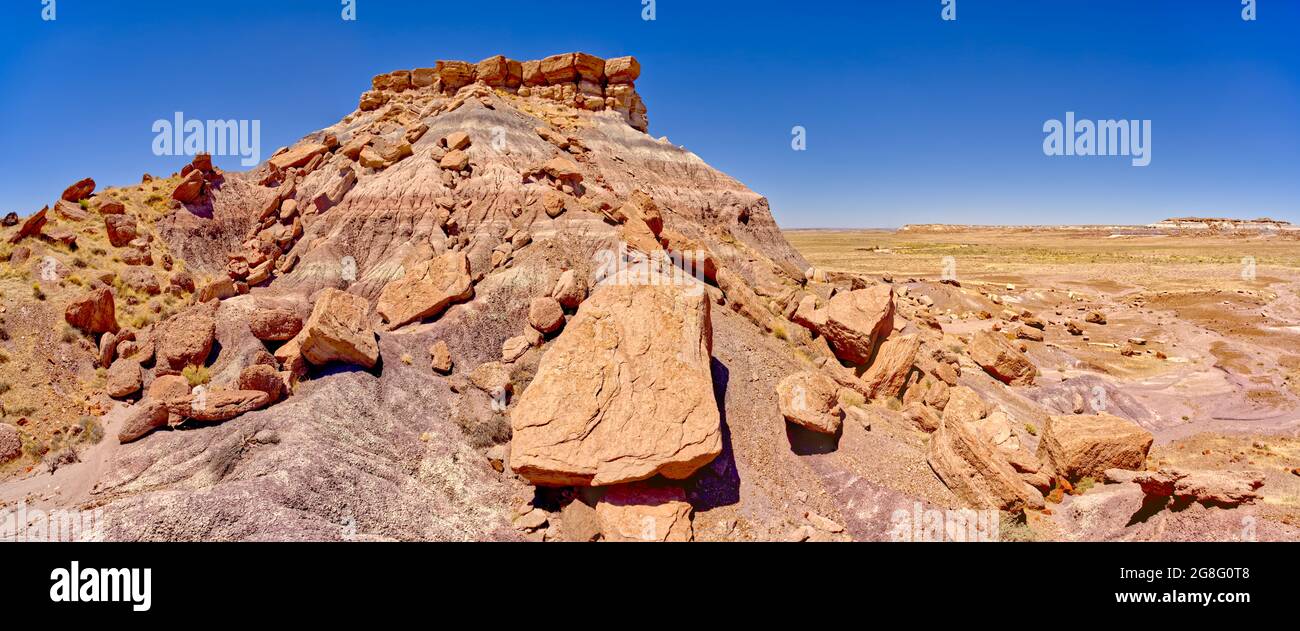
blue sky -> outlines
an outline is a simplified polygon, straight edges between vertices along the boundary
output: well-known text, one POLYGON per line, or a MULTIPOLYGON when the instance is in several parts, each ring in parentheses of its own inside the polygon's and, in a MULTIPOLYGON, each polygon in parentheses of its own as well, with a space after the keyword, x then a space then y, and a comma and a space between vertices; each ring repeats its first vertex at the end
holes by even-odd
MULTIPOLYGON (((806 2, 656 0, 654 21, 642 20, 642 0, 444 2, 429 0, 357 0, 357 21, 342 21, 340 0, 56 0, 57 20, 41 20, 43 0, 3 0, 0 10, 0 210, 27 214, 56 199, 65 186, 86 175, 108 185, 138 182, 142 172, 173 173, 186 160, 152 155, 152 123, 181 111, 190 119, 260 119, 263 155, 351 112, 373 74, 450 59, 476 60, 498 53, 524 60, 577 49, 604 56, 635 54, 644 66, 638 89, 648 103, 652 135, 667 136, 769 198, 779 224, 789 227, 892 227, 907 223, 1144 223, 1175 215, 1267 216, 1300 221, 1300 1, 1258 0, 1258 20, 1242 21, 1240 0, 957 0, 957 21, 941 20, 941 0, 870 0, 806 2), (1126 157, 1048 157, 1042 152, 1044 121, 1063 118, 1068 110, 1080 118, 1152 120, 1151 166, 1134 168, 1126 157), (794 126, 807 129, 807 151, 790 148, 794 126)), ((238 157, 225 157, 217 165, 238 171, 238 157)))

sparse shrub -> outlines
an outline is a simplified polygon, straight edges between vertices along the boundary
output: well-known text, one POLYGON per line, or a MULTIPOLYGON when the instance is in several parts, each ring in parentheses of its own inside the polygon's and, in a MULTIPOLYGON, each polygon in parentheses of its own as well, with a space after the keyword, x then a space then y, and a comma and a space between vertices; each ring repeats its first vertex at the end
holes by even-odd
POLYGON ((779 339, 785 341, 789 341, 789 335, 785 327, 780 323, 775 323, 772 327, 773 335, 779 339))
POLYGON ((191 365, 185 367, 181 374, 187 381, 192 388, 209 382, 211 377, 209 369, 205 366, 195 366, 191 365))
POLYGON ((32 283, 32 294, 35 299, 39 301, 44 301, 47 297, 41 287, 39 283, 32 283))
POLYGON ((841 390, 839 400, 841 406, 846 408, 851 407, 859 407, 865 405, 866 401, 865 397, 860 393, 846 388, 841 390))
POLYGON ((12 387, 10 383, 6 382, 0 382, 0 395, 6 394, 10 391, 12 387))
POLYGON ((1077 495, 1082 495, 1094 486, 1096 482, 1094 478, 1090 476, 1080 479, 1074 486, 1072 494, 1077 495))
POLYGON ((37 458, 48 452, 49 448, 40 440, 32 436, 23 434, 22 439, 23 452, 32 457, 37 458))
POLYGON ((84 199, 83 199, 78 202, 80 206, 83 210, 90 210, 90 208, 88 200, 84 199))
POLYGON ((413 361, 413 357, 408 353, 403 353, 400 359, 404 364, 408 365, 412 365, 413 361))
POLYGON ((1038 432, 1037 428, 1034 424, 1030 423, 1025 423, 1024 428, 1029 434, 1033 436, 1037 436, 1038 432))
POLYGON ((505 415, 497 413, 483 420, 476 419, 464 414, 454 414, 454 420, 471 445, 478 449, 485 449, 500 444, 508 443, 512 435, 510 424, 505 415))
POLYGON ((1025 513, 1016 513, 1000 512, 999 541, 1035 541, 1033 530, 1029 527, 1025 513))
POLYGON ((894 411, 898 411, 902 409, 902 404, 900 400, 896 398, 890 397, 885 402, 887 408, 894 411))
POLYGON ((102 426, 97 418, 92 416, 82 416, 79 421, 78 425, 81 429, 81 440, 93 444, 97 444, 104 438, 104 431, 102 426))
POLYGON ((66 344, 70 344, 76 341, 79 336, 78 331, 70 325, 65 324, 61 336, 61 341, 66 344))

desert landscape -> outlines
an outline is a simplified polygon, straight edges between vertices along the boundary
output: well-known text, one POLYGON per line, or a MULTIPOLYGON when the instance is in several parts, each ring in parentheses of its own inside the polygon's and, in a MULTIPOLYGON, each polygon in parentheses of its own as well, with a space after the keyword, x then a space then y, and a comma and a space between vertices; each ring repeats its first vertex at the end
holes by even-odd
POLYGON ((352 111, 245 172, 224 172, 204 153, 177 162, 177 172, 101 188, 89 173, 42 210, 4 217, 0 245, 0 509, 34 518, 0 521, 0 538, 145 541, 502 541, 1297 540, 1300 534, 1300 234, 1285 222, 1179 218, 1147 226, 907 226, 898 230, 788 230, 778 227, 766 198, 679 145, 648 135, 649 110, 635 88, 642 71, 636 58, 563 53, 535 60, 440 61, 376 75, 352 111), (94 513, 92 530, 58 534, 33 515, 94 513))

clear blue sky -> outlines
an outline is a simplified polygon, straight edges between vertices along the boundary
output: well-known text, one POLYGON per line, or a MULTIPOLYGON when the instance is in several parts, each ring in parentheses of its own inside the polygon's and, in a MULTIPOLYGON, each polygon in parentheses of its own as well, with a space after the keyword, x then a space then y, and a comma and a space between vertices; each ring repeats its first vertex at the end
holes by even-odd
MULTIPOLYGON (((957 21, 940 20, 941 0, 859 0, 835 2, 657 0, 655 21, 643 21, 641 0, 447 2, 432 0, 357 0, 357 22, 340 20, 340 0, 57 0, 57 21, 41 21, 42 0, 3 0, 0 14, 0 212, 29 213, 54 200, 67 184, 89 175, 102 184, 138 183, 141 173, 171 173, 185 160, 152 155, 152 122, 181 110, 191 119, 261 119, 262 156, 353 111, 372 74, 428 65, 438 58, 476 60, 499 53, 523 60, 576 49, 604 56, 635 54, 644 68, 638 87, 649 106, 652 135, 667 136, 771 199, 778 222, 787 227, 888 227, 917 222, 988 223, 1143 223, 1174 215, 1199 214, 1300 219, 1300 1, 1259 0, 1257 21, 1242 21, 1240 0, 957 0, 957 21), (1121 157, 1047 157, 1042 153, 1043 123, 1068 111, 1089 119, 1151 119, 1153 132, 1152 165, 1138 169, 1121 157), (791 150, 791 128, 807 128, 807 152, 791 150)), ((238 157, 218 158, 218 166, 238 170, 238 157)))

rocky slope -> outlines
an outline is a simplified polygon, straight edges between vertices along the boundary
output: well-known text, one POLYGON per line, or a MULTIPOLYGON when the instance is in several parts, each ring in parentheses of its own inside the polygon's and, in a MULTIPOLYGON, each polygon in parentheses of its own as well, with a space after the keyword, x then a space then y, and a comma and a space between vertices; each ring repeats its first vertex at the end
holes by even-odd
POLYGON ((0 501, 48 507, 102 508, 106 538, 127 540, 386 539, 684 540, 896 538, 900 510, 973 508, 995 511, 1014 531, 1031 527, 1080 482, 1108 479, 1139 493, 1233 510, 1258 498, 1253 482, 1158 469, 1139 481, 1152 441, 1140 418, 1059 413, 1032 399, 1038 370, 1025 351, 1037 318, 1013 312, 1014 328, 960 335, 945 331, 932 314, 934 299, 907 288, 953 290, 948 285, 831 274, 810 267, 780 234, 764 198, 682 148, 648 137, 648 112, 635 90, 637 60, 570 53, 522 63, 497 56, 476 64, 451 61, 378 75, 353 112, 245 173, 222 173, 201 155, 171 178, 95 193, 93 181, 73 185, 53 223, 40 214, 6 229, 8 278, 22 282, 52 265, 87 271, 43 276, 44 300, 6 293, 5 314, 22 314, 5 347, 35 392, 43 378, 64 386, 0 428, 9 481, 0 486, 0 501), (53 440, 58 405, 77 407, 104 440, 53 440), (41 344, 39 333, 62 319, 70 328, 62 344, 41 344))

